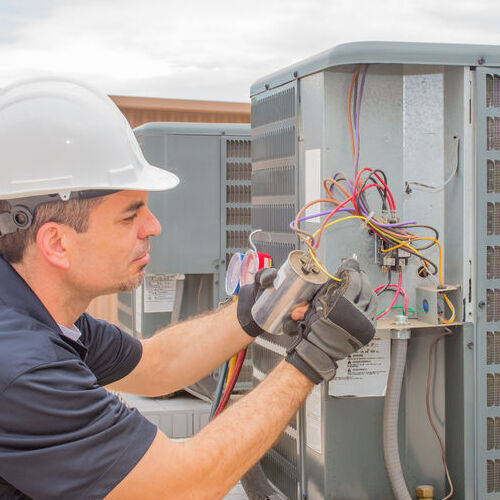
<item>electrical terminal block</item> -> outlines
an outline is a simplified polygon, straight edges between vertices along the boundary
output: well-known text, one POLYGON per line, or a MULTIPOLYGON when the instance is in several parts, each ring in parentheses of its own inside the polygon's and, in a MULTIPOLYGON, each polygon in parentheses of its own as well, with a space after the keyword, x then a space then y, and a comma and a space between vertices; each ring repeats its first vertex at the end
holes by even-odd
POLYGON ((375 263, 381 267, 383 271, 391 270, 392 271, 398 271, 407 266, 410 257, 410 253, 400 247, 389 252, 383 252, 393 246, 391 243, 387 243, 379 238, 375 238, 375 263))

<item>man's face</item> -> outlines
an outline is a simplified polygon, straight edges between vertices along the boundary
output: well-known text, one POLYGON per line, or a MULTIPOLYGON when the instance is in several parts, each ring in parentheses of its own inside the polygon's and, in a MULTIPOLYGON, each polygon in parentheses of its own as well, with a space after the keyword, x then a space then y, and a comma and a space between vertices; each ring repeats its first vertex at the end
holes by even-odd
POLYGON ((144 275, 144 269, 149 260, 149 237, 160 234, 161 225, 147 207, 147 193, 143 191, 122 191, 104 197, 102 202, 91 210, 87 233, 74 233, 75 243, 71 248, 69 279, 83 292, 93 296, 120 291, 132 290, 140 284, 144 275))

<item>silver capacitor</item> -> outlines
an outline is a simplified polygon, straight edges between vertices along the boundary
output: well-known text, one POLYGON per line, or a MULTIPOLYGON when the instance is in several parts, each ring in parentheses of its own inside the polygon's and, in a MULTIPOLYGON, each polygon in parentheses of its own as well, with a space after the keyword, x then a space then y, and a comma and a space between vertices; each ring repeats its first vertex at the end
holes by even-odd
POLYGON ((265 290, 253 306, 251 312, 256 323, 265 331, 275 335, 282 335, 283 320, 290 314, 294 306, 305 301, 310 301, 319 288, 328 281, 328 277, 314 262, 309 254, 301 250, 295 250, 289 254, 287 260, 280 268, 272 286, 265 290))

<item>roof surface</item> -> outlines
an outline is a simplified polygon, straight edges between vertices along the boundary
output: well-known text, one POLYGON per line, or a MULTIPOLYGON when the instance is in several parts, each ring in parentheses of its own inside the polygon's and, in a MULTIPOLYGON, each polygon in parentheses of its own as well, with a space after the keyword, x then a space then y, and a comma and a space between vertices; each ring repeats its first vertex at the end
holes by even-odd
POLYGON ((250 95, 254 96, 269 89, 279 86, 302 77, 338 66, 365 63, 408 64, 466 66, 476 66, 480 65, 496 67, 500 66, 500 46, 486 45, 424 43, 373 41, 362 41, 343 44, 339 45, 266 76, 258 80, 251 86, 250 95))

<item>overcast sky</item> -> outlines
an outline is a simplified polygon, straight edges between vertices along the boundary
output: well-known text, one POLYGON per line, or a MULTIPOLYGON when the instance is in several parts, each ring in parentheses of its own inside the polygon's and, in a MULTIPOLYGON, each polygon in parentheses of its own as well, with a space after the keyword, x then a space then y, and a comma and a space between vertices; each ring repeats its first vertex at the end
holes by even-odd
POLYGON ((22 77, 51 73, 65 74, 84 79, 110 94, 234 101, 247 101, 251 84, 257 79, 294 62, 341 43, 360 40, 391 40, 495 44, 500 44, 500 2, 491 0, 462 1, 458 0, 254 0, 245 2, 237 0, 0 0, 0 86, 22 77))

